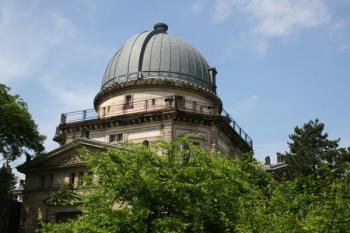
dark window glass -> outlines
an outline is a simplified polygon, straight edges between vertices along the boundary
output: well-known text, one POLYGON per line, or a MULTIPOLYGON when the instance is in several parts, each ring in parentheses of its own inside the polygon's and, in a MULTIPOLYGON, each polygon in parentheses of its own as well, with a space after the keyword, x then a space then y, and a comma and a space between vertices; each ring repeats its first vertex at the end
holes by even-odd
POLYGON ((71 219, 75 219, 82 213, 79 211, 76 211, 72 212, 60 212, 56 214, 56 223, 62 223, 66 222, 71 219))
POLYGON ((78 181, 79 185, 83 185, 83 180, 84 172, 80 172, 79 175, 78 181))
POLYGON ((69 184, 73 186, 71 187, 74 187, 76 176, 76 175, 73 171, 70 175, 69 184))
POLYGON ((196 111, 196 103, 197 105, 196 101, 193 101, 193 110, 196 111))
POLYGON ((121 133, 117 134, 113 134, 109 136, 109 142, 121 142, 123 139, 123 134, 121 133))
POLYGON ((133 105, 132 100, 132 96, 130 95, 126 95, 125 98, 125 107, 128 108, 132 108, 133 105))
POLYGON ((110 135, 109 136, 109 142, 114 142, 116 139, 116 135, 114 134, 110 135))
POLYGON ((48 188, 51 189, 53 188, 54 177, 55 176, 51 174, 49 177, 49 179, 48 188))
POLYGON ((41 189, 45 189, 45 175, 41 175, 40 185, 41 189))
POLYGON ((87 184, 91 185, 93 180, 93 172, 89 171, 87 175, 87 184))

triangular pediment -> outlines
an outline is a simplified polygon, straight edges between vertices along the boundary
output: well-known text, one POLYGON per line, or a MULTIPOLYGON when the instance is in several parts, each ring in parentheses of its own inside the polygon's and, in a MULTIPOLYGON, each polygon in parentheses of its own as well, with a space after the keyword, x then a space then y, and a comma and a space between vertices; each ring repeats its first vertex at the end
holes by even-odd
POLYGON ((44 155, 40 156, 29 162, 27 162, 17 167, 18 171, 25 173, 31 170, 40 170, 48 168, 53 169, 51 168, 56 168, 74 166, 82 166, 83 162, 79 155, 79 149, 83 147, 89 150, 102 150, 108 147, 114 147, 114 146, 101 142, 88 139, 83 139, 79 138, 70 143, 69 143, 49 152, 44 155))
POLYGON ((79 155, 79 152, 77 148, 71 148, 68 150, 62 151, 62 152, 57 154, 51 158, 40 163, 40 166, 44 165, 48 167, 58 167, 71 166, 76 165, 84 163, 83 162, 79 155))

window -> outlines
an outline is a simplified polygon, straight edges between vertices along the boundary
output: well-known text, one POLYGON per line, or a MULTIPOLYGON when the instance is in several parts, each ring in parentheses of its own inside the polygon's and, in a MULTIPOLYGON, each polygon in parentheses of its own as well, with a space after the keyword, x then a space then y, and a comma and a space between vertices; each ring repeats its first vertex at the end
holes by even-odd
POLYGON ((185 103, 185 100, 183 96, 175 96, 175 104, 176 108, 183 108, 185 103))
POLYGON ((75 212, 71 211, 73 212, 60 212, 56 213, 56 223, 63 223, 68 221, 69 220, 75 219, 82 213, 79 211, 73 211, 75 212))
POLYGON ((154 99, 152 99, 152 106, 154 106, 156 102, 156 100, 154 99))
POLYGON ((83 184, 83 180, 84 172, 83 171, 79 173, 78 184, 80 186, 84 185, 83 184))
POLYGON ((73 187, 75 187, 76 174, 74 172, 70 173, 70 175, 69 184, 73 187))
POLYGON ((45 189, 45 175, 41 175, 40 184, 41 189, 45 189))
POLYGON ((188 150, 189 148, 189 144, 185 143, 181 143, 179 147, 180 147, 180 150, 188 150))
POLYGON ((51 189, 53 188, 54 176, 52 173, 49 177, 48 187, 46 188, 51 189))
POLYGON ((202 114, 203 110, 203 106, 200 106, 200 111, 202 114))
POLYGON ((109 136, 109 142, 119 142, 123 141, 123 134, 121 133, 117 133, 119 134, 113 134, 109 136))
POLYGON ((132 95, 126 95, 125 98, 125 103, 124 104, 126 109, 129 108, 133 108, 132 97, 132 95))
POLYGON ((200 146, 200 142, 192 142, 192 144, 196 146, 200 146))
POLYGON ((87 185, 91 185, 93 181, 94 176, 93 173, 94 172, 89 171, 87 174, 86 179, 86 183, 87 185))

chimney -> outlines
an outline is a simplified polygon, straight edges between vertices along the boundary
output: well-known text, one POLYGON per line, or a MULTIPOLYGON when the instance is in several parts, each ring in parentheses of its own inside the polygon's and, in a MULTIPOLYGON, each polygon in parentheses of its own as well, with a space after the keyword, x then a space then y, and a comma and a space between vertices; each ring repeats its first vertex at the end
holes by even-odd
POLYGON ((285 156, 282 154, 278 152, 276 153, 277 157, 277 164, 283 164, 285 161, 285 156))
POLYGON ((217 71, 215 67, 212 67, 208 69, 209 75, 210 76, 213 89, 216 90, 216 79, 217 71))

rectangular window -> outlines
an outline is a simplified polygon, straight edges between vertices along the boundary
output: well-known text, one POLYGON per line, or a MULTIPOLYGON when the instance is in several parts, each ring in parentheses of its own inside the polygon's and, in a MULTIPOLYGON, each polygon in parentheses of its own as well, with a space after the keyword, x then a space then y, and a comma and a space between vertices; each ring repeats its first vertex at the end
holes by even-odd
POLYGON ((110 135, 109 136, 109 142, 114 142, 116 139, 116 135, 114 134, 110 135))
POLYGON ((192 142, 193 145, 200 146, 200 142, 192 142))
POLYGON ((41 175, 40 180, 40 187, 41 189, 45 189, 45 175, 41 175))
POLYGON ((78 182, 79 186, 82 186, 83 184, 83 180, 84 172, 80 172, 79 175, 78 182))
POLYGON ((185 100, 183 96, 175 96, 175 107, 178 108, 183 108, 185 105, 185 100))
POLYGON ((62 212, 56 213, 56 223, 62 223, 66 222, 70 220, 76 219, 81 213, 80 211, 76 211, 72 212, 62 212))
POLYGON ((52 189, 53 188, 54 176, 52 173, 51 175, 49 175, 48 189, 52 189))
POLYGON ((125 98, 125 108, 132 108, 133 106, 132 99, 132 95, 126 95, 125 98))
POLYGON ((123 141, 123 134, 121 133, 117 133, 119 134, 113 134, 109 136, 109 142, 119 142, 123 141))
POLYGON ((156 100, 154 99, 152 99, 152 105, 154 106, 156 102, 156 100))
POLYGON ((193 111, 197 112, 196 111, 196 105, 197 105, 196 101, 193 101, 193 111))
POLYGON ((70 175, 69 184, 73 187, 75 187, 76 174, 74 172, 70 173, 70 175))

